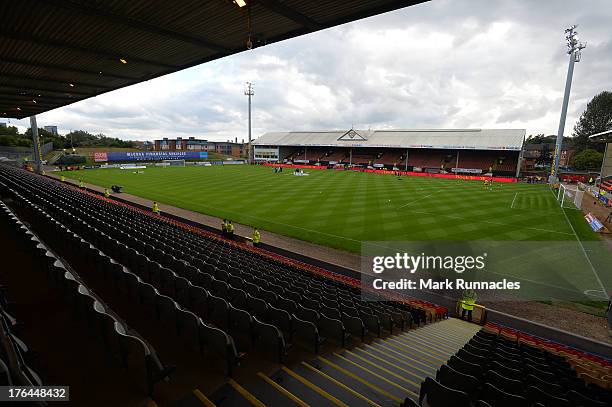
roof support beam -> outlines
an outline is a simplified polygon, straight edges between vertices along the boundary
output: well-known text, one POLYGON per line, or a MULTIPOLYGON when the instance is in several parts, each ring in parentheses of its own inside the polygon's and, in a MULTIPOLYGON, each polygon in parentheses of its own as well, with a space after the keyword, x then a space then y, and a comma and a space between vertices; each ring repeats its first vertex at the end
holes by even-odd
POLYGON ((42 110, 45 110, 44 106, 38 109, 32 109, 28 106, 29 107, 20 107, 20 110, 17 109, 18 105, 2 104, 0 102, 0 112, 7 113, 6 117, 11 117, 9 118, 17 117, 22 118, 34 114, 36 114, 42 110))
POLYGON ((31 86, 25 85, 19 86, 12 84, 0 83, 0 89, 5 88, 14 89, 20 91, 35 91, 39 93, 48 93, 46 92, 56 93, 64 95, 69 95, 88 96, 94 96, 98 93, 92 92, 86 92, 76 91, 71 88, 66 90, 66 91, 50 88, 38 86, 31 86))
POLYGON ((123 54, 118 54, 111 51, 100 49, 96 49, 91 47, 78 44, 38 37, 28 34, 13 32, 5 30, 0 28, 0 37, 32 43, 38 45, 62 48, 98 57, 102 57, 119 62, 119 59, 124 59, 131 62, 168 69, 176 69, 175 66, 156 61, 139 58, 135 56, 123 54))
POLYGON ((92 71, 71 67, 66 67, 62 65, 52 64, 15 58, 7 58, 3 56, 2 61, 3 63, 16 64, 36 68, 41 68, 71 73, 86 74, 98 77, 128 80, 137 80, 139 78, 98 71, 92 71))
POLYGON ((51 5, 94 17, 104 19, 113 23, 130 27, 138 30, 152 33, 174 39, 180 41, 189 43, 222 53, 230 53, 233 51, 223 46, 193 35, 175 31, 146 22, 115 13, 111 11, 100 9, 84 3, 78 3, 68 0, 37 0, 42 2, 46 5, 51 5))
POLYGON ((41 77, 25 75, 19 75, 4 73, 0 72, 0 81, 2 77, 7 78, 19 80, 35 81, 37 82, 53 84, 66 84, 68 87, 70 83, 75 86, 89 87, 95 89, 101 88, 102 89, 109 89, 114 87, 108 85, 102 84, 98 84, 81 82, 77 82, 64 79, 57 79, 45 77, 41 77))
POLYGON ((47 96, 41 95, 42 96, 34 95, 18 95, 4 92, 0 92, 0 100, 4 102, 8 100, 17 100, 15 101, 23 100, 27 101, 32 99, 36 100, 37 104, 42 103, 49 103, 55 106, 59 105, 63 105, 65 103, 71 103, 79 99, 71 98, 60 98, 51 96, 47 96))
POLYGON ((287 6, 281 3, 277 0, 258 0, 256 1, 264 7, 305 27, 310 30, 315 31, 323 28, 323 26, 311 18, 306 16, 287 6))
POLYGON ((5 102, 9 102, 8 104, 14 103, 18 104, 20 103, 26 105, 39 106, 54 106, 58 104, 51 100, 44 97, 31 97, 25 96, 21 97, 17 96, 0 96, 1 103, 5 102), (33 102, 35 99, 36 103, 33 102))

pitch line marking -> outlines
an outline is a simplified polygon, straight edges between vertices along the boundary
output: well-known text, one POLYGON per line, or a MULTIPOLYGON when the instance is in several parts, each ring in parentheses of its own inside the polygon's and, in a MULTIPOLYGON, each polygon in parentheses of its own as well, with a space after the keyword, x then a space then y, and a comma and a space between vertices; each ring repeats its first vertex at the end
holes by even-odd
POLYGON ((517 196, 520 192, 515 192, 514 197, 512 201, 510 209, 511 208, 512 210, 517 196))
POLYGON ((602 292, 601 290, 585 290, 583 293, 586 295, 590 296, 604 299, 608 299, 606 292, 602 292))
POLYGON ((428 194, 430 195, 426 195, 420 198, 409 202, 397 208, 399 209, 405 207, 414 203, 420 201, 429 197, 433 195, 434 194, 428 194))
MULTIPOLYGON (((582 243, 568 217, 563 207, 561 210, 575 237, 578 242, 583 253, 601 289, 602 293, 606 293, 607 291, 599 276, 594 267, 582 243)), ((551 192, 554 197, 554 193, 551 188, 551 192)))
POLYGON ((428 212, 425 211, 411 210, 412 212, 417 213, 436 216, 441 216, 450 218, 454 219, 467 220, 474 223, 487 223, 497 225, 514 227, 518 229, 527 229, 545 232, 561 234, 566 235, 573 235, 570 233, 564 232, 546 229, 536 228, 525 226, 514 225, 506 223, 489 221, 477 219, 472 219, 459 216, 450 215, 428 212))

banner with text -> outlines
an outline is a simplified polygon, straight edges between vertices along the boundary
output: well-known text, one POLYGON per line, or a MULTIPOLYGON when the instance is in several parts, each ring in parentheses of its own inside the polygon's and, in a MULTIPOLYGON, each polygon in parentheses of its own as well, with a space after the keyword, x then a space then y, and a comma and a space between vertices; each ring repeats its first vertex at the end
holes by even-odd
POLYGON ((94 153, 94 162, 101 162, 124 161, 148 161, 171 160, 187 160, 208 159, 208 152, 194 151, 144 151, 142 152, 100 152, 94 153))

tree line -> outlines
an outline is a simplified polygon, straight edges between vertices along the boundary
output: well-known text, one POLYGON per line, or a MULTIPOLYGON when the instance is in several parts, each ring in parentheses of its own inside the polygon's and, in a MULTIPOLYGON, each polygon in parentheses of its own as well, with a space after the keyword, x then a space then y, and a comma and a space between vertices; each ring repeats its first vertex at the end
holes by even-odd
MULTIPOLYGON (((595 142, 590 139, 590 136, 599 133, 612 129, 612 92, 608 91, 603 91, 592 98, 576 123, 573 130, 572 136, 563 138, 563 146, 573 151, 570 161, 570 166, 579 170, 599 170, 603 159, 603 154, 605 147, 605 143, 595 142)), ((546 136, 543 134, 531 135, 525 140, 527 144, 554 144, 557 136, 553 135, 546 136)), ((554 147, 551 148, 550 155, 543 157, 543 161, 551 164, 554 147)))
MULTIPOLYGON (((55 135, 39 127, 38 132, 41 144, 52 142, 55 149, 64 149, 82 147, 107 147, 132 148, 136 145, 131 141, 125 141, 118 138, 109 137, 103 134, 92 134, 86 131, 80 130, 72 131, 65 135, 55 135)), ((32 147, 32 133, 29 127, 22 135, 16 126, 8 126, 6 127, 0 127, 0 146, 32 147)))

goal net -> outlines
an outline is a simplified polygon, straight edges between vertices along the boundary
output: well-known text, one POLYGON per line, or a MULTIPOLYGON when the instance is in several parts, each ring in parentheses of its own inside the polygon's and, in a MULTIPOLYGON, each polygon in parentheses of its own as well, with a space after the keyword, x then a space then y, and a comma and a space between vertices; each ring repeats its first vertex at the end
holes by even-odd
POLYGON ((582 201, 585 192, 581 190, 576 187, 567 186, 560 183, 557 193, 557 200, 562 208, 577 209, 581 209, 582 201))
POLYGON ((162 163, 162 165, 166 166, 177 167, 185 167, 185 160, 163 160, 162 163))

